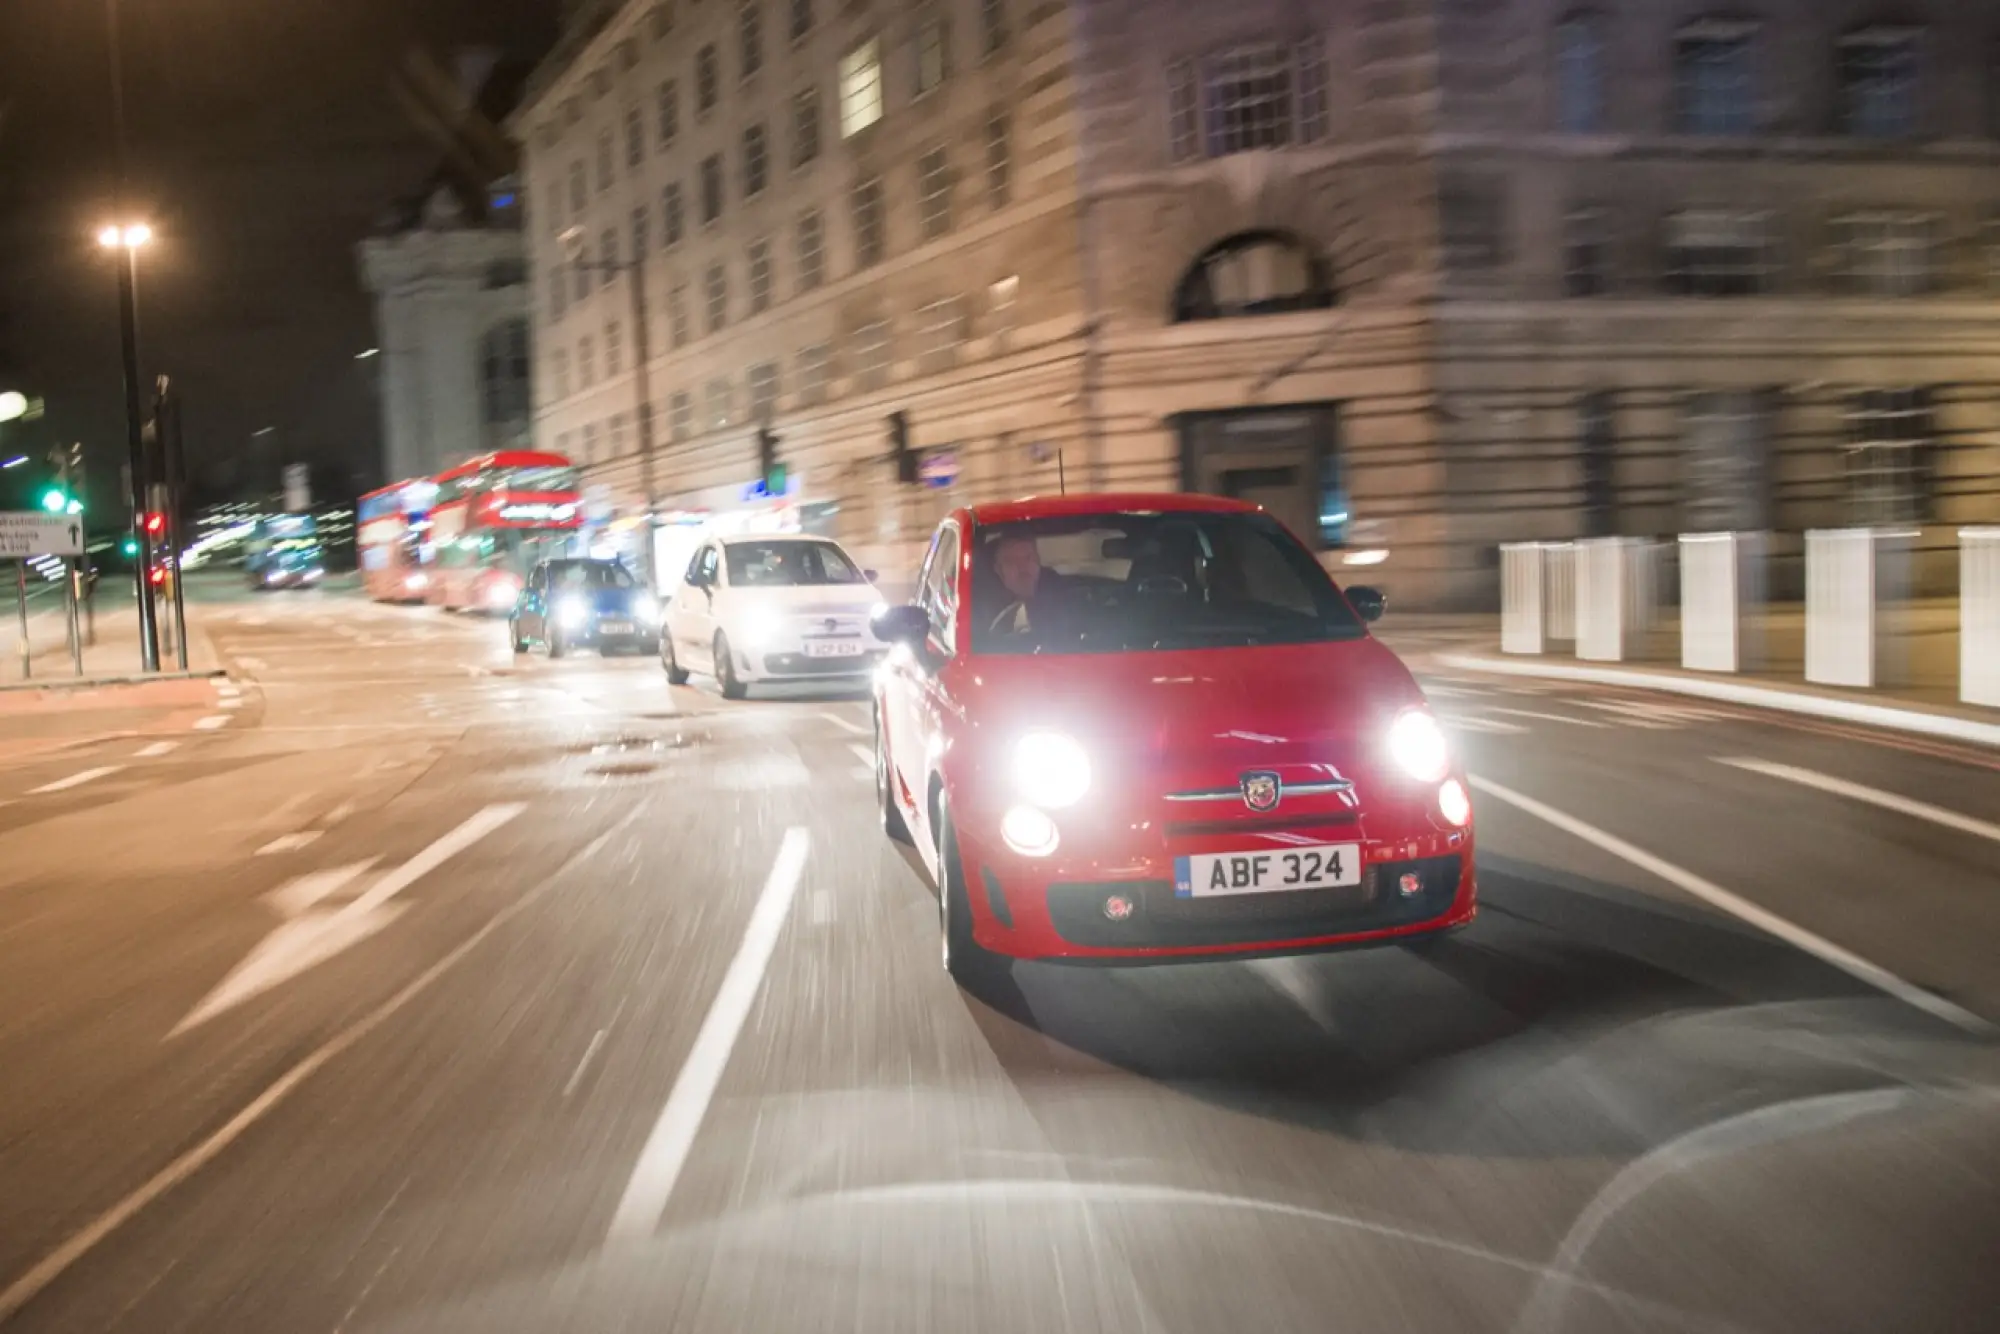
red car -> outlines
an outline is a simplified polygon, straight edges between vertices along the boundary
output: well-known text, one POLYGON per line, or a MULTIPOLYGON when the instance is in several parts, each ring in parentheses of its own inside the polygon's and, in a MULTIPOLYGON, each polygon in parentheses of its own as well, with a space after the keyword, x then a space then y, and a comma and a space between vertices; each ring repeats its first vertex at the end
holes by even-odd
POLYGON ((1311 552, 1256 505, 1196 495, 1088 495, 976 506, 951 513, 935 532, 914 603, 879 613, 875 633, 896 646, 878 673, 875 695, 876 772, 884 826, 892 837, 913 840, 938 885, 944 964, 959 979, 996 956, 1106 963, 1297 953, 1422 940, 1471 922, 1476 902, 1472 816, 1463 774, 1407 667, 1366 629, 1384 605, 1374 589, 1339 590, 1311 552))

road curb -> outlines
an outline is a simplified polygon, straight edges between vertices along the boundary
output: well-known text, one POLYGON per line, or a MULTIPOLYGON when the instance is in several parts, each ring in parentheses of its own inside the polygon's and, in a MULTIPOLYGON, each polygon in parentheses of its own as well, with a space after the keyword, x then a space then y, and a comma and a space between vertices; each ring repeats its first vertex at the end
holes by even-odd
POLYGON ((2000 749, 2000 724, 1960 716, 1722 680, 1625 669, 1498 658, 1478 654, 1439 653, 1432 660, 1446 667, 1495 675, 1530 677, 1651 690, 1955 741, 2000 749))
POLYGON ((143 685, 161 682, 196 681, 227 677, 226 669, 218 668, 208 669, 102 676, 67 677, 0 684, 0 693, 55 692, 94 689, 106 687, 143 685))

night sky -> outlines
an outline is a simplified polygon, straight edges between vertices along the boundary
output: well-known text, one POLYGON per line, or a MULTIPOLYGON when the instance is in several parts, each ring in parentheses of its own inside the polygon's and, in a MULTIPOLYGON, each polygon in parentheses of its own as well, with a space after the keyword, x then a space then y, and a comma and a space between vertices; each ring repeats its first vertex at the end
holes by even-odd
MULTIPOLYGON (((396 94, 399 67, 418 50, 449 66, 461 52, 478 47, 534 58, 552 41, 557 0, 121 0, 135 205, 159 234, 141 261, 142 374, 172 374, 185 393, 188 449, 199 499, 275 488, 279 463, 304 460, 329 477, 373 485, 381 466, 372 363, 353 359, 375 341, 369 301, 360 284, 354 249, 396 198, 418 191, 441 155, 396 94)), ((108 500, 125 450, 114 271, 93 237, 113 213, 115 177, 103 0, 0 0, 0 385, 47 397, 50 434, 84 441, 95 495, 108 500)), ((0 448, 22 453, 36 438, 16 425, 0 448)))

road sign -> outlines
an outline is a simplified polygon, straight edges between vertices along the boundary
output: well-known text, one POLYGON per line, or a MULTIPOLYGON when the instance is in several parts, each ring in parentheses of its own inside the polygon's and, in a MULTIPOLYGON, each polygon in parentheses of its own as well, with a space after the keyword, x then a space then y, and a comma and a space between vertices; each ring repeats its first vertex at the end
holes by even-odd
POLYGON ((83 522, 79 516, 36 512, 0 512, 0 559, 20 559, 38 555, 77 556, 84 552, 83 522))
POLYGON ((959 474, 959 462, 955 451, 950 449, 938 449, 925 453, 919 466, 919 476, 926 486, 933 489, 949 488, 957 479, 959 474))

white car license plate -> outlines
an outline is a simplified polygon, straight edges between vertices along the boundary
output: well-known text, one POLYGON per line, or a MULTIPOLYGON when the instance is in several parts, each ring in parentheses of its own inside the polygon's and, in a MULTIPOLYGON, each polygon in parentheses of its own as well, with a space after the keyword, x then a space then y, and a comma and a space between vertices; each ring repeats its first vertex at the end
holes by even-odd
POLYGON ((819 658, 859 656, 863 650, 862 644, 856 640, 843 641, 808 641, 805 646, 807 656, 819 658))
POLYGON ((598 629, 601 634, 616 635, 633 633, 633 622, 621 620, 601 620, 598 629))
POLYGON ((1360 884, 1362 869, 1359 844, 1342 844, 1176 857, 1176 894, 1183 898, 1354 887, 1360 884))

